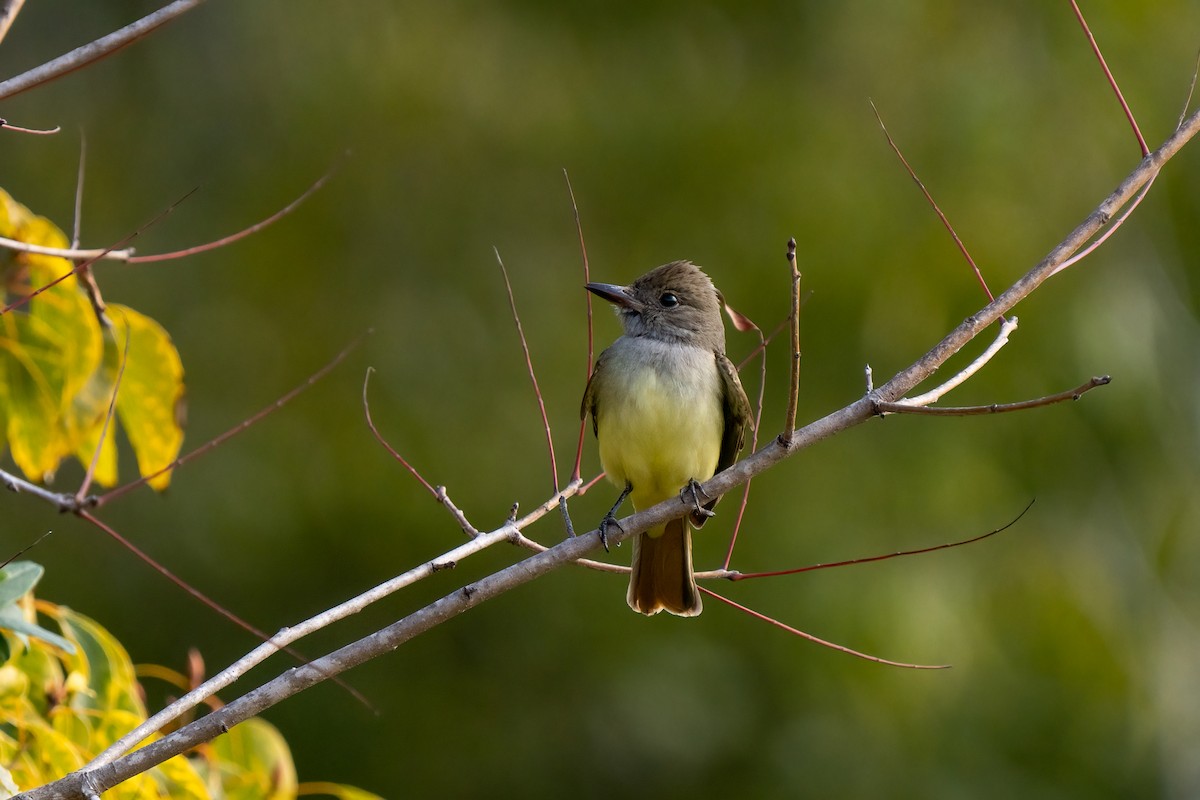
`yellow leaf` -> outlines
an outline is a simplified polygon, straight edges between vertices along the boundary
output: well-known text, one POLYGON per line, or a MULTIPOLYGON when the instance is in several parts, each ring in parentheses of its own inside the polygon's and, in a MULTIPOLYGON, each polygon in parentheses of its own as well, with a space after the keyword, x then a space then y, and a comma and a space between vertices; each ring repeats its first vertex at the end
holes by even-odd
POLYGON ((305 782, 298 787, 298 796, 323 795, 338 798, 342 800, 383 800, 380 796, 351 786, 326 782, 305 782))
MULTIPOLYGON (((184 404, 183 368, 179 355, 166 331, 154 320, 128 307, 114 304, 108 307, 116 327, 118 345, 127 353, 117 401, 117 408, 121 424, 135 452, 142 477, 156 474, 177 458, 182 443, 183 435, 182 421, 184 404)), ((171 472, 165 472, 148 481, 152 487, 161 491, 169 485, 171 472)))
MULTIPOLYGON (((29 302, 0 317, 0 383, 6 408, 3 431, 16 463, 30 479, 42 481, 50 479, 62 458, 75 451, 81 433, 93 424, 96 410, 76 406, 76 399, 100 366, 103 349, 99 321, 72 273, 73 265, 63 258, 17 253, 6 266, 4 276, 5 296, 31 296, 29 302)), ((0 190, 0 234, 29 243, 53 247, 66 247, 66 235, 46 219, 35 215, 0 190)))
POLYGON ((275 727, 258 718, 252 718, 238 725, 212 742, 213 749, 218 758, 222 789, 227 800, 289 800, 297 795, 297 779, 294 764, 285 740, 275 727))

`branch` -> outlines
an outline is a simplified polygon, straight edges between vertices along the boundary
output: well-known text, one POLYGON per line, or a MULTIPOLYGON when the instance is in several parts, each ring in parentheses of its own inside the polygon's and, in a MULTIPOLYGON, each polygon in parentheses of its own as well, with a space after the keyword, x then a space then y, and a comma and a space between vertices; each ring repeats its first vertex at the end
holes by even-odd
POLYGON ((8 98, 82 68, 148 35, 158 28, 199 5, 204 0, 176 0, 168 5, 113 33, 95 40, 72 51, 13 78, 0 82, 0 100, 8 98))
MULTIPOLYGON (((217 711, 96 770, 80 771, 27 793, 28 800, 77 797, 87 790, 95 794, 220 734, 290 696, 368 660, 387 653, 424 632, 484 602, 583 557, 600 545, 598 530, 592 530, 463 587, 390 626, 305 665, 293 668, 217 711)), ((953 354, 1044 282, 1054 270, 1098 230, 1200 129, 1200 111, 1188 119, 1159 149, 1148 155, 1102 204, 1044 259, 994 301, 964 321, 922 357, 879 388, 847 406, 795 431, 787 446, 778 439, 707 481, 701 489, 711 496, 722 495, 805 448, 873 417, 878 402, 894 402, 930 375, 953 354)), ((688 513, 690 506, 676 497, 625 518, 609 538, 613 544, 688 513)), ((478 538, 508 536, 507 526, 478 538)), ((477 538, 463 547, 481 544, 477 538)))

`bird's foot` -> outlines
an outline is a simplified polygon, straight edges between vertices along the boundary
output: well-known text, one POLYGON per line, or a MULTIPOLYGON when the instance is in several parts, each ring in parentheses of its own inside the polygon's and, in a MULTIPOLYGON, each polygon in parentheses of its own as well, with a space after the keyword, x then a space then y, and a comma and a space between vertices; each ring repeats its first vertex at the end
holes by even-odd
POLYGON ((695 514, 705 517, 711 517, 715 516, 715 512, 709 509, 703 507, 700 498, 702 494, 705 498, 709 497, 702 488, 700 483, 694 479, 689 479, 688 483, 680 492, 680 501, 686 504, 690 502, 693 506, 695 514))
POLYGON ((609 527, 614 526, 623 532, 624 529, 611 511, 599 522, 598 529, 600 541, 606 552, 611 552, 608 545, 607 532, 609 527))

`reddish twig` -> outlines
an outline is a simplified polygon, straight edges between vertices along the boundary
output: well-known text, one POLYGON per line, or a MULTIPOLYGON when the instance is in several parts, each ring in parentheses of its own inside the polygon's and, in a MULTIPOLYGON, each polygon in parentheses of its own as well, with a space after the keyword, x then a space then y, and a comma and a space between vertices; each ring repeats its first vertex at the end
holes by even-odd
MULTIPOLYGON (((569 194, 575 225, 580 247, 585 286, 590 280, 590 269, 585 240, 581 224, 581 219, 571 183, 565 167, 563 172, 569 194)), ((594 356, 593 317, 591 294, 584 291, 586 309, 587 353, 585 368, 585 384, 590 378, 594 356)), ((581 415, 574 467, 571 476, 572 482, 581 478, 581 463, 586 435, 586 415, 581 415)))
MULTIPOLYGON (((761 353, 758 394, 756 400, 756 410, 751 435, 750 452, 756 451, 764 404, 767 362, 766 355, 766 340, 760 327, 744 315, 733 310, 727 303, 725 309, 727 314, 734 322, 736 328, 741 331, 752 330, 757 333, 759 343, 753 352, 761 353)), ((744 485, 722 569, 728 570, 747 507, 752 480, 748 480, 744 485)), ((741 371, 743 365, 749 361, 748 357, 737 369, 741 371)))
POLYGON ((865 660, 885 665, 909 669, 929 670, 938 669, 947 669, 951 665, 925 665, 895 661, 867 654, 820 638, 756 611, 701 586, 700 591, 737 609, 753 617, 821 646, 831 649, 865 660))
POLYGON ((909 164, 887 129, 878 110, 873 101, 869 101, 878 123, 891 149, 901 162, 910 177, 917 185, 927 201, 933 209, 946 229, 950 234, 959 250, 973 271, 978 282, 983 289, 990 302, 994 301, 994 297, 978 266, 972 257, 945 214, 942 211, 926 187, 909 164))
POLYGON ((390 444, 382 435, 375 424, 371 415, 367 392, 370 375, 374 372, 374 368, 368 367, 364 380, 362 397, 366 422, 376 440, 430 493, 432 497, 447 509, 468 537, 474 539, 481 534, 469 521, 464 514, 449 498, 446 487, 441 485, 434 486, 421 475, 417 469, 394 448, 390 444))
POLYGON ((152 263, 181 258, 213 250, 239 241, 264 229, 288 215, 324 186, 337 170, 338 165, 336 164, 300 195, 275 213, 257 223, 235 233, 211 242, 172 252, 139 256, 130 256, 125 260, 129 263, 152 263))
POLYGON ((438 490, 420 474, 418 470, 395 449, 390 444, 379 431, 372 418, 367 394, 370 376, 374 371, 374 367, 368 367, 363 381, 362 398, 365 418, 368 426, 375 438, 392 456, 398 462, 437 500, 438 490))
POLYGON ((1139 144, 1140 149, 1143 156, 1149 155, 1150 150, 1142 134, 1131 110, 1120 89, 1114 76, 1109 68, 1094 36, 1082 13, 1076 0, 1070 0, 1074 12, 1089 41, 1094 54, 1098 60, 1109 83, 1117 98, 1139 144))
POLYGON ((919 406, 903 403, 878 402, 877 407, 880 414, 897 413, 950 416, 964 416, 983 415, 1019 411, 1058 403, 1069 400, 1078 400, 1085 393, 1095 388, 1109 384, 1112 380, 1109 375, 1095 377, 1073 389, 1030 400, 1001 404, 960 407, 945 407, 919 406))
POLYGON ((282 407, 322 379, 348 356, 372 330, 368 329, 365 333, 357 337, 329 362, 311 375, 303 382, 266 407, 237 425, 157 471, 101 495, 95 499, 96 506, 103 506, 162 474, 185 464, 222 444, 282 407))
POLYGON ((1157 171, 1144 184, 1126 206, 1122 208, 1119 216, 1113 221, 1109 223, 1102 234, 1098 236, 1085 247, 1058 266, 1049 274, 1053 276, 1077 264, 1092 253, 1117 231, 1121 228, 1148 193, 1157 177, 1157 171))
MULTIPOLYGON (((185 581, 119 533, 113 528, 85 510, 77 510, 77 515, 100 529, 173 584, 228 621, 250 633, 265 643, 270 643, 273 638, 257 627, 240 617, 185 581)), ((375 708, 365 696, 335 676, 327 674, 326 678, 332 678, 335 682, 368 708, 375 708)), ((288 645, 282 645, 278 647, 302 664, 311 665, 311 659, 300 651, 288 645)))
POLYGON ((497 249, 493 248, 501 271, 510 308, 517 331, 524 356, 527 372, 532 384, 540 414, 549 454, 550 465, 552 472, 552 486, 554 493, 559 493, 559 487, 556 460, 551 428, 548 419, 543 396, 540 390, 527 341, 515 302, 515 299, 507 271, 497 249))
POLYGON ((913 550, 901 551, 881 555, 835 562, 824 563, 788 570, 751 573, 734 573, 722 576, 733 582, 749 579, 786 576, 824 569, 876 562, 959 547, 987 539, 1015 525, 1028 511, 1033 506, 1033 500, 1013 519, 1001 527, 971 538, 913 550))

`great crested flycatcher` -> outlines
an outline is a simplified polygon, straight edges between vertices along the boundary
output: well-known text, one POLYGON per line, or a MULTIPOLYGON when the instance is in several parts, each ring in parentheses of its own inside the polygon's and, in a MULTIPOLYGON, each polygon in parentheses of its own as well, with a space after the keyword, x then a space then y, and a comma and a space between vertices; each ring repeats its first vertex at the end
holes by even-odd
POLYGON ((722 318, 723 298, 705 273, 689 261, 676 261, 651 270, 628 286, 588 283, 586 289, 614 304, 625 333, 599 355, 584 394, 580 416, 591 413, 603 469, 624 492, 601 526, 614 523, 614 514, 627 495, 636 509, 644 509, 672 497, 690 497, 695 507, 689 518, 677 519, 634 537, 627 602, 633 610, 650 616, 664 610, 683 617, 701 614, 702 604, 692 571, 691 527, 701 527, 717 499, 701 504, 696 485, 732 464, 740 451, 750 419, 750 405, 735 368, 725 354, 725 333, 722 318))

